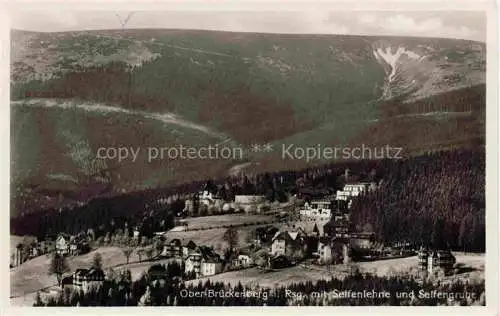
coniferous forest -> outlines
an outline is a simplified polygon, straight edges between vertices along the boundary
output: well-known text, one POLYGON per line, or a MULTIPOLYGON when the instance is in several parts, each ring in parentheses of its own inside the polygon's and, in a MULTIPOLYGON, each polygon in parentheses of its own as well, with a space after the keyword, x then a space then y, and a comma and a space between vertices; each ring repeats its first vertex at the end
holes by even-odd
POLYGON ((164 272, 163 276, 158 275, 159 268, 155 267, 155 273, 146 273, 136 281, 131 280, 130 271, 125 271, 98 288, 92 288, 86 292, 66 287, 57 297, 52 297, 46 302, 42 302, 39 293, 33 306, 365 306, 369 305, 388 306, 422 306, 455 305, 462 306, 485 305, 485 290, 484 281, 463 282, 459 280, 447 283, 437 283, 431 279, 420 280, 410 275, 382 277, 354 272, 342 279, 333 278, 314 282, 300 282, 274 288, 244 286, 240 283, 234 284, 208 281, 188 284, 178 281, 178 276, 170 273, 169 265, 162 268, 164 272), (448 293, 446 297, 441 293, 448 293))

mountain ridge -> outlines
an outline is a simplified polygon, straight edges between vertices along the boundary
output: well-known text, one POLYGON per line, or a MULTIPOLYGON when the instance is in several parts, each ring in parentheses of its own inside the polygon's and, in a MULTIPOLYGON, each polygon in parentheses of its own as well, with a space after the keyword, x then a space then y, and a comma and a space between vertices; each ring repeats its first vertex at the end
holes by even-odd
MULTIPOLYGON (((277 145, 287 142, 302 144, 318 143, 344 145, 367 141, 368 145, 401 140, 402 145, 415 146, 417 151, 425 151, 429 143, 452 143, 464 139, 469 143, 484 138, 483 122, 485 70, 485 45, 474 41, 430 38, 377 37, 341 35, 313 35, 134 29, 48 33, 13 34, 11 78, 12 114, 12 166, 14 191, 27 186, 38 185, 63 189, 70 179, 75 190, 103 191, 102 187, 121 193, 143 187, 161 187, 165 184, 223 175, 240 163, 255 171, 305 167, 302 161, 284 162, 270 155, 252 154, 244 161, 174 161, 149 163, 135 166, 97 163, 94 176, 86 175, 78 165, 93 163, 92 154, 101 146, 160 146, 180 144, 199 146, 217 142, 221 135, 235 146, 270 143, 277 145), (412 125, 430 135, 428 143, 403 130, 412 125), (418 116, 418 114, 437 112, 473 112, 472 116, 418 116), (114 112, 103 113, 80 111, 83 107, 114 107, 114 112), (176 119, 201 129, 196 131, 174 123, 176 119), (469 126, 470 137, 458 127, 458 121, 469 126), (95 177, 110 177, 113 189, 95 177), (154 121, 154 115, 164 115, 167 121, 154 121), (37 108, 30 107, 29 102, 42 104, 37 108), (431 110, 425 108, 421 103, 430 104, 431 110), (203 130, 214 131, 213 135, 205 134, 203 130), (45 103, 56 105, 49 109, 45 103), (143 113, 142 118, 132 113, 143 113)), ((47 199, 57 204, 65 199, 49 192, 47 199)), ((47 198, 42 194, 34 205, 47 198)))

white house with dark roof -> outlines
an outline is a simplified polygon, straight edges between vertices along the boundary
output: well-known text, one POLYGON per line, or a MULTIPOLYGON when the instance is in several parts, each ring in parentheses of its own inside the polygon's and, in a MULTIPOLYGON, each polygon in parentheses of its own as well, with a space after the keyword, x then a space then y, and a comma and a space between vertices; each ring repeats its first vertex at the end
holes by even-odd
POLYGON ((57 254, 62 255, 67 255, 69 252, 69 237, 61 234, 57 237, 55 245, 55 250, 57 254))
POLYGON ((84 292, 88 292, 92 288, 97 288, 103 285, 105 279, 105 275, 102 269, 94 268, 88 269, 78 269, 74 272, 73 277, 73 286, 81 288, 84 292))
POLYGON ((296 259, 301 258, 305 254, 306 248, 306 239, 305 241, 306 234, 302 228, 294 228, 288 231, 279 231, 273 236, 272 241, 270 255, 275 257, 278 256, 284 256, 290 259, 296 259))

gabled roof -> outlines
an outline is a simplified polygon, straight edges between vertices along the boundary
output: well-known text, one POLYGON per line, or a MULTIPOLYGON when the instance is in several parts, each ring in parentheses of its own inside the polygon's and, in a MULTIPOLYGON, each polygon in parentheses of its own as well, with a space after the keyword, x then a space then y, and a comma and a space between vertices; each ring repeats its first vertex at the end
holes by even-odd
POLYGON ((96 268, 91 268, 89 269, 76 269, 76 270, 74 274, 76 276, 94 278, 104 278, 105 276, 104 272, 102 269, 96 268))
POLYGON ((208 263, 218 263, 222 261, 220 257, 217 253, 215 253, 213 249, 205 246, 201 246, 197 248, 200 253, 202 258, 202 261, 204 261, 208 263))
POLYGON ((59 234, 56 239, 56 241, 58 241, 62 239, 65 240, 65 241, 69 239, 69 236, 65 234, 59 234))
POLYGON ((304 231, 299 227, 298 229, 291 231, 280 231, 276 232, 272 239, 272 241, 276 240, 277 239, 285 239, 285 240, 289 239, 293 241, 296 241, 299 237, 304 236, 306 235, 304 231))

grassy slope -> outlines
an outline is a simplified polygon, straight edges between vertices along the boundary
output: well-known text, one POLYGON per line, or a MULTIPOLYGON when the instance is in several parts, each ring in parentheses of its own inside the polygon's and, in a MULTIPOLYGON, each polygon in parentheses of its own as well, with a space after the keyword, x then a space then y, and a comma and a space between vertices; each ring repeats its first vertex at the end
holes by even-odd
MULTIPOLYGON (((234 284, 240 282, 244 285, 258 285, 264 287, 274 287, 278 285, 300 282, 314 281, 334 277, 342 277, 349 273, 349 267, 344 265, 336 265, 329 272, 326 267, 316 266, 305 267, 300 265, 291 268, 268 272, 263 272, 256 268, 253 268, 245 270, 228 272, 207 278, 202 278, 203 281, 209 279, 214 282, 224 282, 234 284)), ((355 263, 362 273, 370 273, 382 276, 387 276, 393 274, 399 274, 412 271, 417 271, 418 265, 418 260, 415 256, 405 258, 355 263)), ((484 279, 484 255, 465 255, 459 254, 456 261, 466 267, 470 267, 473 271, 468 273, 451 277, 456 278, 469 279, 473 278, 478 279, 484 279)), ((197 284, 200 280, 194 280, 187 282, 197 284)))

